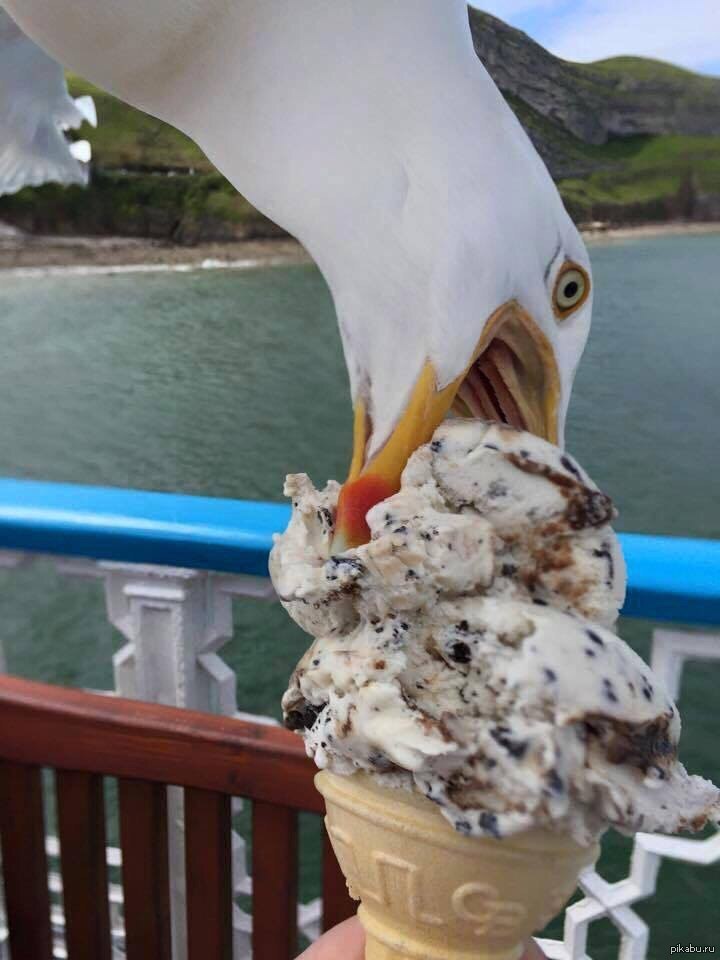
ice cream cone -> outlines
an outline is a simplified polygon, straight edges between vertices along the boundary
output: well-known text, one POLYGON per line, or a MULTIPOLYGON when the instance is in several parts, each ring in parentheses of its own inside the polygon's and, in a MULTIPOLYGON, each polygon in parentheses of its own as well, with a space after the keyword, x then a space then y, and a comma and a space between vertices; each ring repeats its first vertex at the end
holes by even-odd
POLYGON ((503 839, 466 837, 454 830, 431 801, 408 791, 378 786, 369 775, 358 773, 345 778, 323 771, 316 776, 315 784, 326 800, 326 827, 352 896, 362 901, 358 913, 366 931, 366 960, 519 960, 527 940, 562 908, 574 890, 580 870, 598 859, 599 845, 580 846, 568 837, 537 828, 503 839))

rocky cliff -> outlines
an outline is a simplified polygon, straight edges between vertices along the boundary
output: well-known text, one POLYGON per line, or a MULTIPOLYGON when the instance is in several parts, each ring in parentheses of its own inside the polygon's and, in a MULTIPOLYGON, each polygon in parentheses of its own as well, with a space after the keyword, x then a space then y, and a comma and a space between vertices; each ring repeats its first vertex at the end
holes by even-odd
POLYGON ((720 78, 700 76, 669 64, 641 58, 621 57, 586 65, 567 62, 555 57, 525 34, 490 15, 471 7, 469 11, 471 30, 476 51, 502 92, 518 98, 531 108, 587 144, 605 144, 610 137, 650 134, 720 135, 720 78))

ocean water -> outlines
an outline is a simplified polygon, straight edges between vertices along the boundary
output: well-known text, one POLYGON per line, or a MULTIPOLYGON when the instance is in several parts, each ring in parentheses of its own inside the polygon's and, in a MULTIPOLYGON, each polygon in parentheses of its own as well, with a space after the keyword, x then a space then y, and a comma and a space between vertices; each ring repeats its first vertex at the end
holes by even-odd
MULTIPOLYGON (((306 469, 316 482, 345 474, 350 450, 351 411, 340 345, 328 291, 314 267, 295 266, 239 271, 0 278, 0 473, 13 476, 248 498, 280 499, 284 473, 306 469)), ((592 336, 578 375, 568 430, 568 446, 620 508, 619 529, 720 538, 720 376, 720 234, 632 240, 594 245, 595 306, 592 336)), ((98 585, 58 577, 51 564, 41 563, 19 571, 0 573, 0 624, 10 672, 47 681, 100 688, 112 686, 111 657, 123 641, 107 623, 98 585)), ((276 714, 286 679, 306 641, 277 605, 237 600, 235 636, 222 653, 237 671, 240 709, 276 714)), ((677 942, 720 946, 720 866, 701 868, 669 863, 662 866, 658 896, 637 909, 653 926, 650 957, 665 957, 677 942)), ((720 779, 720 713, 716 707, 720 665, 688 665, 680 703, 684 718, 683 757, 691 769, 720 779)), ((612 836, 605 843, 601 867, 608 880, 626 875, 628 841, 612 836)), ((597 960, 615 956, 618 937, 609 923, 594 924, 588 952, 597 960)), ((623 620, 622 634, 646 656, 651 624, 623 620)), ((304 890, 310 894, 317 883, 316 863, 304 858, 304 890)))

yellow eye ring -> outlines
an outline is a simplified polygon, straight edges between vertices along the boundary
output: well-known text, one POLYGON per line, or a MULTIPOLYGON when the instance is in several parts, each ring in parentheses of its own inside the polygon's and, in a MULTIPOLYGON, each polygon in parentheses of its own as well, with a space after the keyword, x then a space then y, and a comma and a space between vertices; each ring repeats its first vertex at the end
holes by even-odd
POLYGON ((553 311, 558 318, 564 318, 577 309, 586 301, 590 291, 590 279, 585 270, 577 264, 568 261, 561 269, 556 280, 553 292, 553 311))

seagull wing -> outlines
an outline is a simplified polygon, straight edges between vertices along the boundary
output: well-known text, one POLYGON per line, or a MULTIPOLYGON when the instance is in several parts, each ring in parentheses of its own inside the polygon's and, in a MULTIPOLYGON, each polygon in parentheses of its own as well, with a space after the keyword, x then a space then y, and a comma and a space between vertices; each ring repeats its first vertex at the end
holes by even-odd
POLYGON ((0 9, 0 195, 13 193, 25 186, 37 186, 49 181, 86 184, 88 175, 86 164, 77 159, 63 133, 64 129, 78 127, 91 111, 89 105, 84 104, 79 108, 68 93, 62 67, 27 37, 4 10, 0 9))

